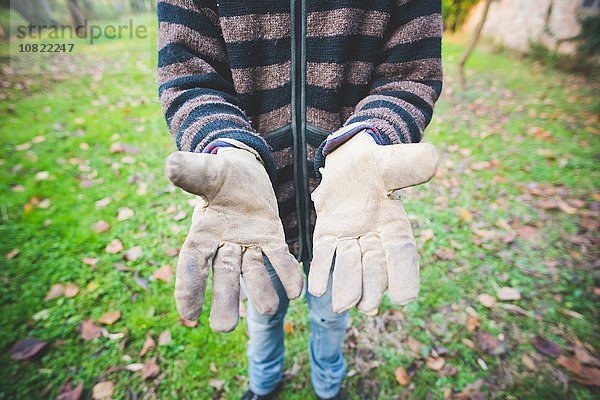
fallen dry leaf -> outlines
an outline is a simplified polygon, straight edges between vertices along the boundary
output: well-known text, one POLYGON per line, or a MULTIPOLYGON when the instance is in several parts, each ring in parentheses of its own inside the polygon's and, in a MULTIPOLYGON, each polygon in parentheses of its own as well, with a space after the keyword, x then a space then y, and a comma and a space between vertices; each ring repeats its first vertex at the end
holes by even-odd
POLYGON ((151 357, 153 358, 148 359, 141 370, 142 378, 143 379, 153 378, 159 375, 160 369, 156 362, 157 358, 155 357, 151 357))
POLYGON ((478 316, 469 314, 468 313, 466 322, 467 328, 470 332, 471 332, 475 331, 480 325, 480 319, 478 316))
POLYGON ((394 370, 394 374, 397 381, 400 385, 405 386, 409 384, 410 382, 408 374, 406 370, 402 367, 398 367, 394 370))
POLYGON ((79 400, 82 394, 84 387, 82 383, 73 388, 70 378, 61 388, 58 395, 57 394, 56 400, 79 400))
POLYGON ((425 345, 411 336, 408 336, 407 343, 408 346, 411 351, 419 355, 419 356, 423 356, 424 354, 425 345))
POLYGON ((491 164, 489 161, 477 161, 470 164, 470 168, 473 170, 478 171, 484 170, 490 168, 491 164))
POLYGON ((180 221, 186 218, 187 214, 185 211, 179 211, 173 216, 173 220, 178 221, 180 221))
POLYGON ((129 219, 134 216, 134 211, 131 209, 127 207, 120 207, 118 210, 117 221, 124 221, 129 219))
POLYGON ((30 359, 40 352, 48 343, 34 338, 26 338, 28 339, 21 340, 15 343, 11 349, 11 358, 17 361, 25 361, 30 359))
POLYGON ((168 264, 154 271, 152 276, 156 279, 159 280, 166 282, 170 282, 172 278, 173 274, 172 267, 168 264))
POLYGON ((540 336, 536 336, 532 341, 532 343, 537 350, 542 354, 546 355, 550 357, 556 358, 561 354, 561 349, 559 345, 555 343, 540 336))
POLYGON ((573 358, 569 358, 564 356, 560 356, 557 361, 557 364, 567 370, 574 374, 574 380, 584 385, 591 386, 600 386, 600 369, 596 368, 588 367, 583 366, 577 359, 573 358))
POLYGON ((499 340, 496 336, 484 331, 479 331, 477 335, 477 344, 480 349, 492 355, 501 355, 506 353, 506 347, 503 342, 499 340))
POLYGON ((461 209, 460 211, 459 209, 458 215, 459 219, 467 223, 472 221, 473 220, 473 216, 471 212, 467 209, 461 209))
POLYGON ((107 325, 111 325, 113 324, 120 319, 121 315, 121 311, 114 311, 106 313, 100 317, 98 321, 103 324, 107 325))
POLYGON ((488 308, 492 308, 496 303, 496 301, 495 297, 485 293, 483 293, 478 296, 478 301, 484 306, 488 308))
POLYGON ((225 381, 223 380, 212 378, 208 380, 209 385, 212 387, 217 391, 221 391, 223 388, 225 384, 225 381))
POLYGON ((600 360, 597 358, 591 355, 585 348, 585 347, 580 344, 577 344, 574 349, 574 352, 577 359, 578 360, 583 364, 592 365, 590 366, 600 367, 600 360))
POLYGON ((80 291, 80 289, 76 284, 72 283, 68 283, 64 290, 64 296, 68 298, 72 298, 76 296, 80 291))
POLYGON ((92 268, 95 268, 97 262, 101 259, 97 258, 86 257, 82 259, 83 264, 87 265, 92 268))
POLYGON ((519 290, 516 289, 511 287, 500 287, 496 292, 496 296, 501 300, 508 301, 519 300, 521 297, 519 290))
POLYGON ((93 228, 95 232, 100 233, 102 233, 108 231, 110 228, 110 224, 107 222, 103 220, 99 220, 99 221, 93 224, 93 228))
POLYGON ((290 321, 286 321, 284 324, 284 332, 288 334, 293 334, 295 329, 295 327, 294 323, 290 321))
POLYGON ((528 354, 524 353, 522 353, 521 358, 522 363, 529 369, 533 371, 536 371, 538 367, 536 366, 538 365, 528 354))
POLYGON ((104 208, 110 204, 111 203, 111 199, 110 197, 106 197, 102 199, 95 202, 95 205, 96 209, 100 209, 104 208))
POLYGON ((117 239, 113 239, 106 247, 106 251, 111 254, 116 254, 120 252, 124 249, 123 245, 121 241, 117 239))
POLYGON ((18 249, 13 249, 6 254, 6 258, 8 259, 12 259, 19 255, 20 254, 20 250, 18 249))
POLYGON ((531 242, 536 243, 541 241, 541 237, 538 231, 535 227, 527 225, 517 229, 517 233, 520 238, 531 242))
POLYGON ((93 399, 98 400, 104 400, 111 399, 114 393, 114 384, 110 381, 104 381, 106 382, 101 382, 97 384, 93 387, 92 395, 93 399))
POLYGON ((102 329, 93 322, 95 321, 87 319, 83 321, 80 325, 80 336, 84 341, 88 341, 96 339, 101 336, 102 329))
POLYGON ((444 365, 445 363, 445 359, 440 357, 441 358, 428 357, 426 360, 426 366, 430 369, 436 371, 440 371, 444 365))
POLYGON ((50 289, 44 298, 44 301, 49 301, 59 297, 63 295, 64 293, 64 289, 65 289, 63 285, 59 283, 52 285, 50 289))
POLYGON ((171 343, 171 335, 169 331, 164 331, 160 333, 158 339, 158 345, 162 346, 167 345, 171 343))
POLYGON ((126 364, 125 369, 129 371, 136 372, 140 371, 143 369, 144 365, 143 363, 133 363, 128 365, 127 366, 126 364))
POLYGON ((419 236, 423 244, 430 240, 433 240, 435 236, 434 231, 431 229, 424 229, 426 230, 421 231, 419 236))
POLYGON ((146 355, 148 352, 152 351, 156 348, 156 344, 154 340, 153 339, 151 334, 148 334, 143 344, 143 346, 139 354, 142 356, 146 355))
POLYGON ((198 326, 198 320, 189 320, 181 316, 179 318, 179 324, 186 327, 193 328, 198 326))
POLYGON ((134 261, 141 257, 143 252, 141 246, 135 246, 127 250, 125 255, 125 259, 129 261, 134 261))

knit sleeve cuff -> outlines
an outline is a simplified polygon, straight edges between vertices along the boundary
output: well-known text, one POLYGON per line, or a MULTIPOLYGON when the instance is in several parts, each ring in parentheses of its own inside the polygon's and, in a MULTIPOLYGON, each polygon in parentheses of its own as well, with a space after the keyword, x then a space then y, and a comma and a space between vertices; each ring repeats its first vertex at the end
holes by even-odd
POLYGON ((276 185, 276 166, 273 158, 271 149, 263 138, 257 135, 239 131, 221 133, 218 138, 212 141, 202 149, 202 153, 207 153, 216 154, 220 148, 227 147, 235 147, 249 150, 257 155, 259 160, 264 166, 273 185, 276 185), (236 142, 241 143, 241 145, 236 144, 236 142))
POLYGON ((364 132, 370 135, 377 144, 381 145, 385 144, 385 140, 376 128, 372 125, 362 122, 357 122, 345 126, 334 132, 327 137, 325 141, 320 145, 315 154, 314 165, 315 174, 318 180, 322 179, 320 169, 325 166, 325 157, 360 132, 364 132))

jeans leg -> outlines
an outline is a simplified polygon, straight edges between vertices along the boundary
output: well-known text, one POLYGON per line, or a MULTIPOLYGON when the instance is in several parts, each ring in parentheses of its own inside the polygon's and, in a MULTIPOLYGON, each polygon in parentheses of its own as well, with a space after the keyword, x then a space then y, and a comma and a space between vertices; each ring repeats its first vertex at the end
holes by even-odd
POLYGON ((282 285, 268 259, 265 257, 265 264, 279 297, 279 307, 275 315, 264 315, 256 311, 249 298, 247 305, 247 327, 249 338, 247 353, 250 384, 250 390, 259 395, 265 395, 273 391, 281 380, 284 360, 284 332, 283 325, 289 302, 282 285))
POLYGON ((330 276, 327 292, 321 297, 314 296, 307 292, 307 298, 310 320, 309 356, 311 364, 311 379, 314 390, 319 397, 326 398, 335 396, 341 390, 341 383, 346 371, 346 365, 342 353, 342 347, 344 342, 348 320, 348 311, 340 314, 333 311, 332 306, 331 284, 332 280, 330 276))

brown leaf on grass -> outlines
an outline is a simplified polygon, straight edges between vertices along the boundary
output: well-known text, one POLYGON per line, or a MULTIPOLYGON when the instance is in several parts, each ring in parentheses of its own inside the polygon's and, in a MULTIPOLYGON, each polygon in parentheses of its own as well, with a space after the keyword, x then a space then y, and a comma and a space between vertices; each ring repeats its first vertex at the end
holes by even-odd
POLYGON ((175 257, 179 255, 179 249, 175 248, 169 248, 166 250, 166 254, 170 257, 175 257))
POLYGON ((102 209, 109 205, 111 203, 111 199, 110 197, 106 197, 102 199, 95 202, 95 205, 96 209, 102 209))
POLYGON ((158 339, 158 345, 163 346, 167 345, 171 343, 171 335, 169 331, 164 331, 160 333, 158 339))
POLYGON ((100 220, 98 221, 92 225, 94 231, 98 233, 102 233, 108 231, 110 228, 110 224, 107 222, 103 220, 100 220))
POLYGON ((63 285, 59 283, 52 285, 50 289, 44 298, 44 301, 49 301, 57 298, 63 295, 65 289, 63 285))
POLYGON ((11 358, 17 361, 25 361, 30 359, 40 352, 48 343, 34 338, 28 338, 16 342, 11 349, 11 358))
POLYGON ((407 343, 408 346, 411 351, 419 355, 419 356, 423 356, 424 354, 425 345, 411 336, 408 336, 407 343))
POLYGON ((99 258, 84 257, 82 260, 83 264, 88 265, 91 269, 95 268, 96 265, 99 260, 99 258))
POLYGON ((522 363, 529 369, 535 372, 538 368, 538 363, 534 360, 530 354, 524 353, 522 353, 521 358, 522 363))
POLYGON ((158 269, 153 272, 153 277, 158 280, 160 280, 166 282, 170 282, 172 278, 173 274, 172 267, 168 264, 158 269))
POLYGON ((218 392, 222 390, 225 384, 225 381, 223 380, 212 378, 208 380, 208 384, 212 387, 218 392))
POLYGON ((93 388, 92 392, 92 396, 94 400, 106 400, 111 399, 114 393, 114 384, 110 381, 101 382, 96 384, 93 388))
POLYGON ((560 356, 561 350, 560 346, 557 344, 538 335, 532 341, 532 343, 537 350, 542 354, 546 355, 550 357, 556 358, 560 356))
POLYGON ((496 301, 495 297, 485 293, 483 293, 478 296, 478 301, 484 306, 488 308, 492 308, 496 303, 496 301))
POLYGON ((179 211, 173 216, 173 220, 178 221, 180 221, 186 218, 187 214, 185 211, 179 211))
POLYGON ((458 400, 487 400, 487 395, 481 391, 484 382, 483 379, 477 379, 474 383, 466 385, 462 392, 459 393, 454 396, 453 399, 458 400))
POLYGON ((407 371, 402 367, 397 367, 394 371, 394 373, 396 380, 400 385, 405 386, 409 384, 410 380, 407 371))
POLYGON ((564 356, 560 356, 557 361, 557 364, 567 370, 574 374, 574 380, 584 385, 591 386, 600 386, 600 369, 596 368, 588 367, 583 366, 577 359, 573 358, 569 358, 564 356))
POLYGON ((68 283, 64 290, 64 296, 68 298, 72 298, 76 296, 80 291, 80 289, 76 284, 72 283, 68 283))
POLYGON ((500 287, 496 292, 496 296, 501 300, 508 301, 519 300, 521 297, 519 290, 516 289, 511 287, 500 287))
POLYGON ((153 339, 151 334, 148 334, 143 344, 143 346, 139 354, 143 357, 145 355, 149 352, 153 351, 156 347, 156 343, 153 339))
POLYGON ((517 229, 517 233, 520 238, 524 240, 526 240, 533 243, 537 243, 541 241, 541 237, 539 232, 538 229, 532 226, 527 225, 517 229))
POLYGON ((153 358, 148 359, 144 365, 141 371, 142 379, 154 378, 155 377, 159 375, 160 369, 156 362, 157 358, 155 357, 151 357, 153 358))
POLYGON ((143 252, 142 247, 140 246, 136 246, 129 248, 124 257, 126 260, 130 261, 134 261, 141 257, 143 252))
POLYGON ((441 260, 454 260, 456 257, 455 251, 447 247, 442 247, 435 251, 435 256, 441 260))
POLYGON ((106 247, 106 252, 112 254, 116 254, 120 252, 124 249, 123 245, 121 241, 117 239, 113 239, 106 247))
POLYGON ((118 210, 117 221, 124 221, 129 219, 134 216, 134 211, 131 209, 127 207, 120 207, 118 210))
POLYGON ((577 213, 577 209, 571 206, 567 203, 564 201, 560 200, 558 203, 558 206, 561 211, 567 214, 572 215, 576 214, 577 213))
POLYGON ((125 366, 125 369, 129 371, 136 372, 143 370, 144 364, 140 363, 133 363, 125 366))
POLYGON ((82 383, 73 388, 71 380, 70 379, 60 388, 59 393, 56 398, 56 400, 79 400, 82 394, 84 387, 82 383))
POLYGON ((434 231, 431 229, 426 229, 422 231, 421 231, 419 236, 421 240, 422 245, 423 244, 430 240, 434 240, 435 236, 434 231))
POLYGON ((473 214, 467 209, 462 209, 458 211, 458 216, 460 220, 468 223, 472 221, 473 219, 473 214))
POLYGON ((7 259, 12 259, 16 257, 20 254, 20 250, 18 249, 13 249, 7 253, 6 256, 7 259))
POLYGON ((481 171, 487 169, 488 169, 491 167, 491 163, 488 161, 477 161, 472 163, 471 162, 470 167, 471 169, 477 171, 481 171))
POLYGON ((134 274, 134 281, 145 291, 149 291, 149 288, 145 279, 139 276, 139 275, 138 271, 135 271, 134 274))
POLYGON ((295 330, 295 326, 293 322, 291 321, 286 321, 284 324, 284 332, 287 334, 293 334, 295 330))
POLYGON ((121 315, 121 311, 114 311, 106 313, 100 317, 98 321, 103 324, 107 325, 111 325, 113 324, 120 319, 121 315))
POLYGON ((548 198, 546 199, 542 199, 536 202, 537 207, 547 210, 559 209, 559 202, 557 199, 553 198, 548 198))
POLYGON ((585 348, 585 347, 580 344, 576 344, 574 351, 577 360, 583 364, 592 365, 590 366, 600 367, 600 360, 589 353, 585 348))
POLYGON ((440 371, 443 367, 445 363, 445 359, 440 357, 441 358, 427 357, 426 362, 426 366, 430 369, 436 371, 440 371))
POLYGON ((506 348, 505 344, 496 337, 496 336, 484 331, 479 331, 477 335, 477 342, 478 346, 481 350, 486 352, 492 355, 500 355, 506 353, 506 348))
POLYGON ((102 328, 96 325, 93 320, 87 320, 83 321, 80 325, 80 336, 84 341, 88 341, 96 339, 101 336, 102 328))
POLYGON ((190 328, 194 328, 198 326, 198 320, 189 320, 181 316, 179 318, 179 324, 190 328))
POLYGON ((475 331, 480 325, 480 319, 478 316, 469 314, 467 316, 466 323, 467 329, 471 332, 475 331))

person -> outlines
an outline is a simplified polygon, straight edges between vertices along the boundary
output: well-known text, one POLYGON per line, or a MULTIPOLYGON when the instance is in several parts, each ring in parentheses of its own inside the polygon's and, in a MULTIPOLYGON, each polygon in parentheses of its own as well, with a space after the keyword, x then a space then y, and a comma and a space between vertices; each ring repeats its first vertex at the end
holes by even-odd
POLYGON ((348 310, 354 307, 368 315, 376 314, 386 287, 394 304, 405 304, 417 297, 419 286, 417 252, 411 228, 397 190, 428 181, 435 173, 437 157, 432 146, 421 142, 442 87, 441 39, 441 0, 338 0, 323 2, 312 0, 261 0, 257 1, 161 0, 158 4, 159 34, 158 67, 159 94, 169 130, 179 150, 166 159, 166 173, 176 186, 199 196, 191 227, 178 259, 175 294, 178 311, 186 319, 196 319, 201 312, 209 269, 213 268, 210 325, 214 331, 230 332, 237 324, 240 289, 249 297, 247 316, 249 388, 242 399, 272 399, 281 381, 284 356, 283 320, 290 300, 302 295, 304 283, 299 261, 308 275, 307 300, 310 318, 309 356, 313 389, 319 399, 340 399, 345 367, 342 350, 348 319, 348 310))

